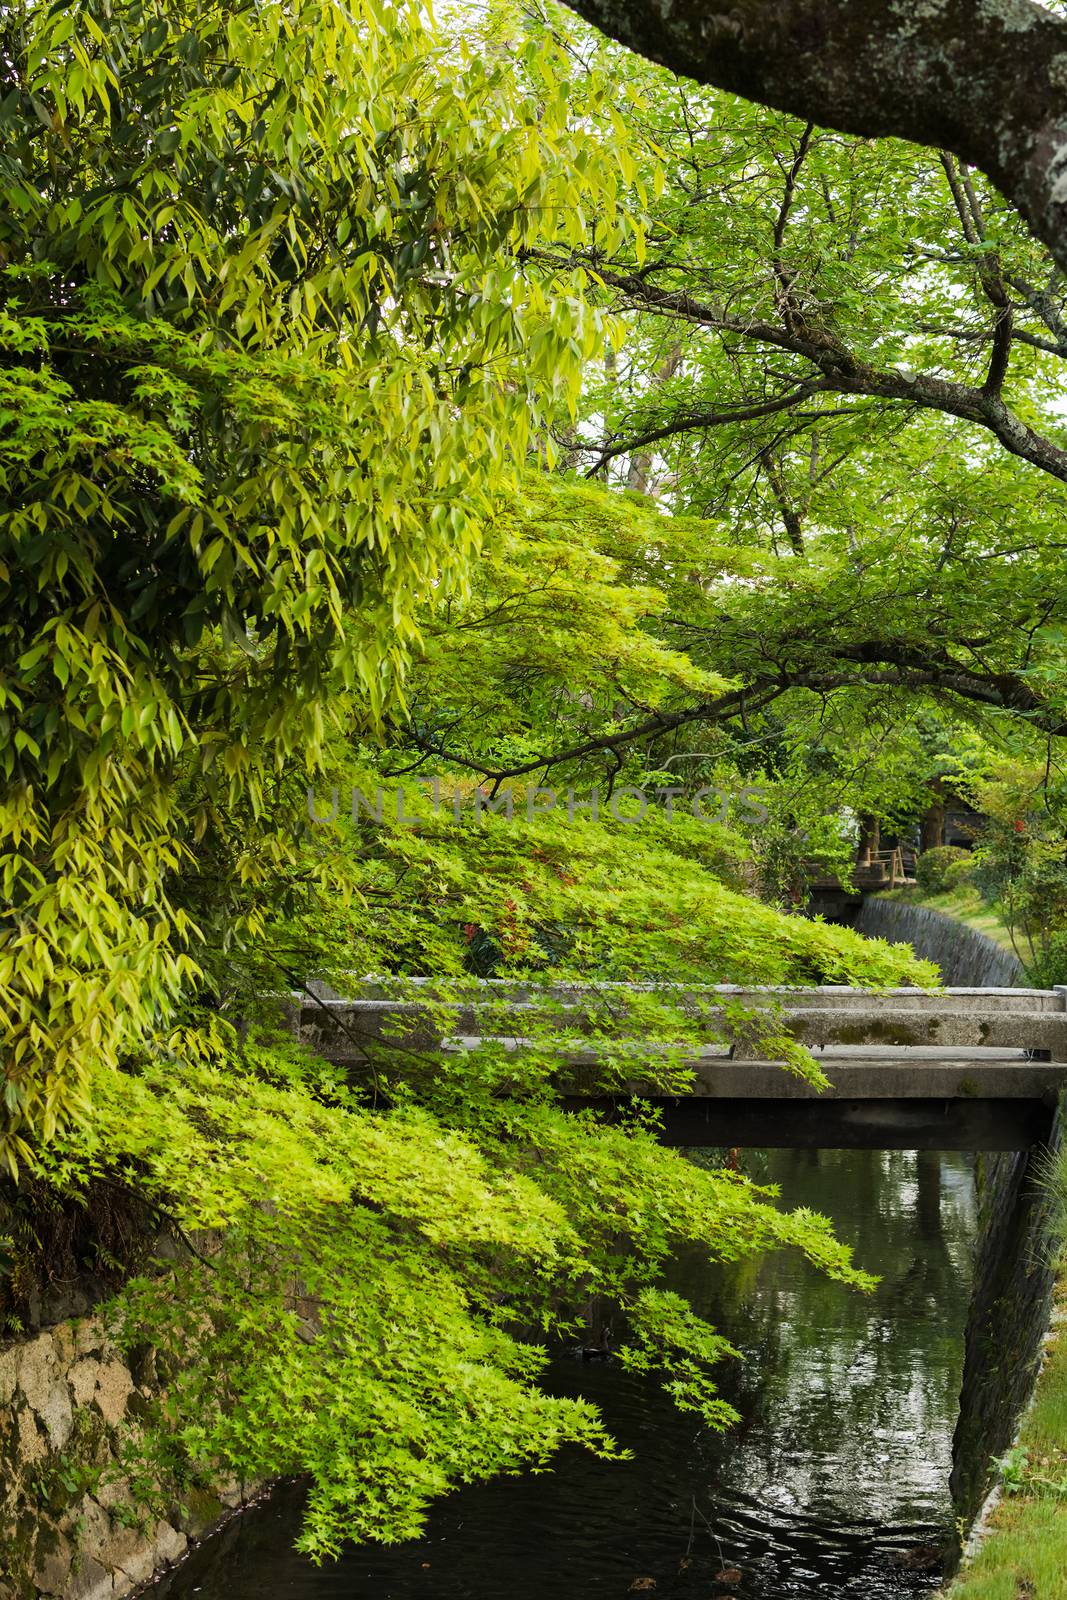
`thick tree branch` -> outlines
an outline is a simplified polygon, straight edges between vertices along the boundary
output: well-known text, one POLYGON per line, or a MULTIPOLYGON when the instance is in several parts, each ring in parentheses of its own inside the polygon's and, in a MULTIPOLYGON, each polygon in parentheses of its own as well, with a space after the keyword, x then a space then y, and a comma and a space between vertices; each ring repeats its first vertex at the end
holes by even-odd
POLYGON ((994 320, 992 351, 982 393, 991 396, 999 396, 1006 376, 1013 339, 1013 312, 1009 304, 997 310, 994 320))
POLYGON ((771 448, 760 457, 773 494, 781 513, 789 544, 795 555, 802 556, 804 552, 803 527, 800 515, 789 496, 780 464, 771 448))
MULTIPOLYGON (((1013 311, 1002 277, 998 253, 984 251, 977 257, 978 278, 984 294, 994 309, 991 356, 982 392, 987 395, 999 396, 1007 373, 1013 336, 1013 311)), ((983 216, 975 189, 968 173, 959 170, 950 152, 940 151, 939 156, 949 184, 967 243, 976 248, 984 246, 986 236, 983 216)))
POLYGON ((797 180, 811 144, 814 128, 810 121, 806 126, 795 150, 793 160, 786 174, 783 196, 775 222, 773 264, 776 289, 775 299, 784 324, 790 331, 807 332, 803 308, 795 286, 797 273, 784 262, 782 253, 788 220, 796 190, 797 180))
POLYGON ((986 172, 1045 242, 1063 268, 1067 264, 1067 21, 1028 0, 721 0, 570 0, 571 7, 622 43, 684 75, 827 127, 862 136, 895 136, 949 150, 986 172))
POLYGON ((608 462, 620 455, 646 450, 648 446, 681 433, 699 431, 757 419, 794 408, 813 395, 830 387, 825 381, 812 379, 781 396, 769 400, 715 410, 695 408, 677 414, 667 423, 639 433, 626 439, 607 443, 600 451, 594 464, 587 472, 588 477, 597 477, 608 462))
POLYGON ((842 659, 899 673, 902 686, 940 688, 973 703, 1023 714, 1047 732, 1060 736, 1067 734, 1067 725, 1061 713, 1049 707, 1045 700, 1022 678, 1010 671, 977 671, 928 646, 921 649, 888 641, 873 641, 835 647, 834 654, 842 659))
POLYGON ((407 740, 416 748, 438 756, 497 783, 592 755, 615 752, 698 721, 723 721, 739 714, 743 707, 749 711, 763 708, 790 685, 762 678, 749 685, 708 701, 703 701, 679 711, 655 713, 640 723, 541 754, 533 759, 507 767, 492 766, 411 730, 407 740))
MULTIPOLYGON (((598 263, 595 270, 605 283, 624 292, 631 305, 785 350, 805 358, 822 374, 819 388, 841 394, 874 397, 943 412, 974 424, 992 433, 1003 448, 1061 481, 1067 482, 1067 452, 1022 421, 1005 403, 994 385, 1000 380, 1011 336, 1011 321, 993 329, 993 353, 986 381, 981 388, 922 373, 911 373, 895 368, 879 368, 857 359, 830 330, 807 324, 790 328, 756 318, 743 318, 683 290, 664 289, 634 273, 615 271, 598 263)), ((560 258, 546 255, 539 257, 560 266, 560 258)), ((671 423, 663 433, 685 431, 671 423)))
POLYGON ((1054 273, 1046 289, 1039 289, 1018 276, 1008 276, 1008 282, 1051 332, 1056 340, 1056 352, 1067 357, 1067 322, 1063 317, 1062 304, 1055 299, 1053 290, 1060 281, 1058 273, 1054 273))
POLYGON ((945 693, 988 710, 1003 710, 1027 717, 1031 724, 1052 736, 1067 737, 1067 721, 1060 711, 1043 700, 1024 679, 1011 672, 978 672, 942 653, 890 641, 873 641, 834 647, 824 666, 781 667, 773 673, 754 674, 744 686, 712 700, 701 701, 677 711, 656 713, 641 722, 615 730, 608 734, 542 752, 533 759, 503 767, 409 732, 409 740, 416 748, 447 759, 450 764, 474 772, 498 786, 504 781, 598 754, 615 754, 693 723, 721 724, 762 709, 793 689, 822 694, 853 688, 900 688, 945 693))

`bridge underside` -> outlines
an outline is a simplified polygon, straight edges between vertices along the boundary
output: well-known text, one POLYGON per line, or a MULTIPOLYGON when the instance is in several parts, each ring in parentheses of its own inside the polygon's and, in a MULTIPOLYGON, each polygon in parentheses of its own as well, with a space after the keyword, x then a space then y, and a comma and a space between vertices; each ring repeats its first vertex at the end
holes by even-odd
MULTIPOLYGON (((665 1142, 681 1146, 738 1146, 792 1148, 880 1148, 1012 1151, 1048 1141, 1065 1076, 1064 1064, 1043 1059, 1049 1051, 998 1046, 951 1046, 831 1045, 815 1048, 816 1057, 832 1087, 820 1093, 788 1071, 783 1064, 705 1056, 692 1062, 694 1081, 691 1092, 677 1098, 636 1093, 661 1111, 665 1142)), ((625 1096, 599 1093, 589 1084, 590 1094, 574 1093, 567 1102, 573 1109, 593 1105, 604 1115, 623 1110, 625 1096)))
MULTIPOLYGON (((663 1143, 676 1147, 892 1149, 999 1151, 1021 1150, 1049 1141, 1056 1107, 1042 1100, 1017 1098, 889 1099, 865 1100, 833 1098, 780 1100, 737 1098, 646 1098, 662 1115, 663 1143)), ((608 1096, 570 1096, 563 1102, 571 1110, 593 1109, 605 1116, 623 1115, 632 1102, 608 1096)))

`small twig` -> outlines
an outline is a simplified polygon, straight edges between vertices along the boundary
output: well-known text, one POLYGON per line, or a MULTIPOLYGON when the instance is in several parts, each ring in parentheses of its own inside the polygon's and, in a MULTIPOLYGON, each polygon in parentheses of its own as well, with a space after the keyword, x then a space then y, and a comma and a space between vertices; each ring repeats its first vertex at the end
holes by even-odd
POLYGON ((691 1499, 692 1511, 701 1518, 712 1537, 715 1541, 721 1566, 725 1568, 726 1562, 719 1538, 712 1524, 697 1505, 695 1495, 691 1499))

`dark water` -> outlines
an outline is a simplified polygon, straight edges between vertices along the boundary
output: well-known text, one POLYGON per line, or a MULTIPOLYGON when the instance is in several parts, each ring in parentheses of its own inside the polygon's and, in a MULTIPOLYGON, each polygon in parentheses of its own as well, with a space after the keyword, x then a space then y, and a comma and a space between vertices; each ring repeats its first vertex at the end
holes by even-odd
POLYGON ((675 1409, 651 1381, 626 1374, 617 1365, 560 1357, 549 1370, 550 1387, 595 1398, 619 1440, 635 1451, 634 1461, 605 1465, 572 1450, 560 1456, 555 1471, 461 1490, 436 1510, 423 1540, 392 1550, 355 1548, 336 1565, 318 1570, 290 1549, 299 1523, 300 1491, 292 1487, 235 1521, 150 1592, 154 1600, 260 1600, 547 1600, 651 1593, 663 1600, 793 1600, 797 1597, 895 1597, 930 1592, 938 1573, 911 1570, 919 1549, 947 1539, 953 1522, 947 1484, 958 1399, 974 1219, 972 1168, 967 1156, 903 1152, 773 1151, 751 1157, 753 1177, 782 1184, 783 1200, 829 1213, 863 1265, 884 1279, 872 1298, 843 1290, 788 1253, 714 1272, 692 1260, 676 1262, 674 1281, 744 1351, 746 1361, 720 1366, 721 1388, 742 1414, 742 1423, 722 1437, 675 1409))

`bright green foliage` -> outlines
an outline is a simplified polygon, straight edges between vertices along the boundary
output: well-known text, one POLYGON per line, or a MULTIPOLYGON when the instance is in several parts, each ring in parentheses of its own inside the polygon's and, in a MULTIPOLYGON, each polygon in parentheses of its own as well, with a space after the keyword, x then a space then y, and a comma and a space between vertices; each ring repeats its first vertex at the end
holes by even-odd
POLYGON ((613 170, 603 169, 592 201, 588 178, 596 141, 568 133, 569 119, 594 114, 605 87, 594 75, 579 93, 560 79, 559 54, 546 39, 507 54, 446 45, 417 7, 254 4, 207 10, 177 1, 53 6, 34 1, 5 9, 0 28, 0 343, 0 596, 4 927, 0 964, 5 1000, 7 1160, 27 1155, 20 1129, 44 1131, 77 1107, 90 1054, 114 1062, 192 976, 188 920, 168 886, 193 868, 189 852, 217 809, 242 804, 254 832, 283 762, 315 767, 337 692, 349 690, 364 726, 395 705, 420 605, 461 585, 491 504, 546 405, 573 400, 582 353, 603 345, 605 323, 564 284, 553 293, 515 258, 544 235, 586 237, 595 217, 618 239, 613 170))
POLYGON ((152 1341, 162 1371, 180 1374, 143 1450, 128 1462, 149 1499, 179 1496, 205 1473, 312 1474, 311 1500, 301 1546, 316 1556, 335 1553, 344 1537, 405 1538, 418 1532, 428 1500, 452 1485, 545 1462, 561 1441, 579 1441, 609 1456, 614 1449, 587 1402, 546 1398, 535 1386, 545 1334, 578 1334, 580 1310, 594 1293, 623 1308, 635 1333, 629 1361, 666 1370, 677 1399, 719 1427, 731 1420, 706 1371, 729 1348, 681 1302, 655 1288, 662 1264, 681 1246, 731 1260, 777 1245, 792 1245, 845 1284, 864 1285, 822 1217, 778 1212, 768 1196, 732 1174, 706 1171, 658 1145, 653 1131, 562 1115, 513 1063, 510 1099, 489 1098, 458 1133, 425 1108, 374 1112, 339 1077, 285 1049, 231 1041, 219 1024, 202 1036, 199 1060, 187 1040, 128 1074, 101 1073, 93 1082, 96 1112, 91 1139, 53 1141, 45 1160, 55 1183, 76 1189, 94 1174, 133 1177, 145 1204, 180 1241, 165 1275, 132 1281, 117 1306, 129 1339, 152 1341))
MULTIPOLYGON (((677 801, 672 818, 652 806, 639 822, 631 799, 632 823, 617 823, 609 812, 597 822, 580 814, 576 790, 573 819, 564 794, 552 812, 527 824, 526 806, 534 791, 513 786, 514 821, 477 810, 477 794, 448 775, 438 776, 442 805, 434 816, 431 782, 420 794, 410 781, 404 786, 403 823, 388 815, 383 787, 382 826, 364 814, 356 826, 344 819, 312 828, 311 849, 328 854, 339 880, 347 862, 360 861, 361 874, 343 930, 333 929, 333 948, 354 972, 378 971, 389 952, 404 952, 410 972, 457 976, 464 968, 464 928, 477 924, 495 940, 495 970, 536 973, 555 980, 669 980, 684 984, 857 982, 877 986, 931 981, 933 968, 914 959, 908 947, 864 939, 847 928, 790 916, 740 893, 721 880, 743 870, 733 857, 745 853, 744 840, 687 813, 677 801)), ((373 796, 375 776, 356 771, 360 795, 373 796)))
MULTIPOLYGON (((719 819, 746 836, 753 865, 733 881, 748 888, 759 879, 790 900, 803 899, 803 871, 814 859, 848 877, 854 856, 856 814, 869 812, 901 827, 926 808, 931 780, 986 762, 990 747, 895 683, 879 689, 850 673, 836 693, 810 694, 796 685, 808 666, 817 682, 829 656, 877 635, 889 614, 887 597, 910 561, 929 590, 936 558, 908 548, 896 560, 890 540, 880 547, 886 561, 866 569, 848 565, 834 549, 815 546, 802 564, 732 540, 723 520, 669 517, 645 498, 541 478, 528 480, 513 516, 503 519, 474 579, 471 604, 435 622, 410 681, 411 724, 407 732, 429 774, 435 762, 463 766, 499 796, 511 784, 543 784, 587 798, 596 787, 604 815, 612 792, 637 784, 659 799, 689 817, 696 795, 709 840, 719 819)), ((978 579, 990 564, 975 561, 978 579)))
POLYGON ((664 609, 685 600, 671 573, 671 554, 738 566, 730 552, 708 547, 706 524, 675 525, 637 502, 619 504, 601 492, 533 479, 477 565, 469 594, 427 620, 423 653, 408 679, 411 722, 395 731, 389 753, 354 755, 335 740, 322 779, 306 786, 294 775, 277 791, 274 821, 278 835, 303 835, 306 847, 296 870, 249 858, 242 814, 214 818, 199 847, 200 873, 183 884, 184 905, 202 927, 219 915, 220 888, 252 875, 245 897, 232 892, 215 939, 200 952, 222 1005, 240 1010, 250 991, 289 986, 314 970, 395 971, 432 976, 487 970, 503 961, 551 977, 658 978, 705 985, 717 981, 889 983, 928 980, 928 969, 848 931, 783 915, 747 896, 761 830, 754 797, 743 803, 729 741, 716 740, 704 763, 668 767, 628 750, 605 758, 620 694, 667 709, 699 679, 686 652, 655 637, 664 609), (546 737, 577 752, 545 774, 536 755, 546 737), (721 799, 699 788, 718 781, 737 798, 723 819, 721 799), (518 776, 477 783, 469 770, 518 776))
MULTIPOLYGON (((418 1530, 428 1500, 452 1484, 544 1462, 565 1439, 613 1452, 589 1407, 543 1396, 535 1384, 546 1338, 580 1338, 586 1304, 599 1296, 626 1322, 625 1361, 663 1376, 670 1393, 718 1427, 732 1420, 709 1371, 729 1350, 712 1328, 660 1285, 664 1266, 682 1248, 733 1261, 779 1245, 796 1248, 844 1284, 864 1285, 822 1218, 784 1212, 737 1174, 707 1169, 660 1145, 647 1112, 616 1128, 559 1109, 560 1064, 552 1037, 569 1018, 555 1006, 523 1019, 526 1048, 432 1053, 386 1037, 344 1075, 282 1043, 234 1035, 218 1015, 248 1018, 270 1006, 267 991, 316 974, 338 984, 371 970, 403 997, 410 976, 432 977, 434 997, 470 999, 470 967, 525 982, 583 980, 582 1045, 600 1057, 587 1082, 606 1089, 639 1078, 664 1090, 685 1090, 692 1043, 708 1034, 685 996, 696 982, 931 981, 932 969, 896 948, 762 906, 725 883, 743 870, 744 840, 715 824, 654 812, 637 828, 560 809, 525 824, 520 791, 515 816, 477 814, 469 781, 455 815, 453 773, 437 771, 443 803, 435 816, 431 786, 406 780, 403 819, 385 799, 394 783, 337 745, 331 753, 339 803, 337 821, 312 824, 300 789, 285 820, 299 832, 297 883, 252 940, 239 939, 210 962, 217 1017, 194 1013, 119 1072, 94 1071, 92 1123, 59 1134, 42 1156, 58 1190, 81 1194, 94 1177, 124 1184, 179 1246, 164 1274, 131 1283, 116 1305, 128 1338, 159 1349, 164 1370, 180 1374, 131 1469, 147 1496, 172 1497, 211 1473, 309 1473, 313 1485, 302 1547, 327 1556, 347 1537, 405 1538, 418 1530), (611 979, 675 980, 680 987, 626 998, 611 979), (355 783, 366 800, 354 822, 345 800, 355 783)), ((752 1031, 813 1079, 811 1058, 776 1035, 773 1014, 752 1031)), ((481 591, 453 610, 458 665, 464 619, 484 603, 481 591)), ((228 837, 216 830, 204 838, 221 851, 228 837)))
POLYGON ((993 903, 1009 931, 1012 945, 1026 967, 1031 982, 1042 987, 1061 983, 1067 975, 1067 867, 1065 863, 1067 812, 1063 780, 1046 755, 1045 765, 991 751, 982 767, 965 775, 960 786, 984 816, 970 875, 986 901, 993 903))
MULTIPOLYGON (((79 1193, 95 1174, 130 1184, 179 1243, 179 1260, 161 1276, 132 1283, 117 1304, 129 1340, 150 1340, 180 1377, 133 1468, 145 1489, 166 1498, 211 1472, 310 1473, 313 1487, 302 1546, 321 1557, 347 1537, 403 1538, 417 1531, 428 1500, 450 1485, 544 1461, 564 1439, 612 1452, 590 1408, 542 1396, 535 1381, 546 1337, 580 1338, 587 1302, 601 1296, 626 1322, 625 1361, 663 1375, 670 1393, 718 1427, 732 1420, 708 1370, 730 1352, 716 1332, 661 1286, 663 1266, 683 1247, 734 1260, 781 1244, 797 1248, 844 1284, 863 1285, 822 1218, 783 1212, 736 1174, 706 1169, 659 1145, 647 1112, 618 1128, 561 1112, 554 1092, 562 1079, 553 1037, 568 1018, 550 1004, 522 1021, 527 1047, 432 1054, 386 1037, 345 1075, 278 1043, 232 1039, 227 1024, 195 1015, 120 1073, 94 1076, 92 1125, 59 1137, 45 1154, 55 1184, 79 1193)), ((520 981, 586 982, 581 1042, 600 1056, 588 1084, 609 1089, 639 1078, 664 1090, 685 1090, 692 1043, 708 1034, 685 998, 692 985, 712 981, 930 982, 932 970, 908 952, 762 906, 726 884, 743 870, 744 840, 713 823, 653 813, 637 828, 560 809, 526 824, 518 785, 514 818, 476 813, 473 785, 438 767, 440 809, 434 815, 433 786, 406 779, 402 820, 396 817, 394 781, 335 745, 329 778, 338 791, 337 820, 312 824, 303 790, 289 796, 286 820, 300 835, 297 879, 254 940, 239 939, 210 964, 218 1012, 250 1018, 272 988, 317 975, 343 987, 352 974, 380 971, 389 990, 426 997, 406 976, 432 977, 434 997, 470 999, 471 967, 520 981), (680 988, 625 998, 612 979, 676 980, 680 988), (347 802, 354 784, 364 798, 353 821, 347 802)), ((494 568, 487 564, 469 601, 451 611, 456 669, 494 568)), ((753 1030, 811 1078, 811 1058, 776 1036, 773 1015, 753 1030)), ((440 632, 433 647, 442 674, 450 640, 440 632)), ((218 830, 204 837, 220 852, 231 842, 218 830)), ((317 816, 333 809, 322 793, 312 797, 317 816)), ((503 566, 522 558, 518 533, 503 566)))

